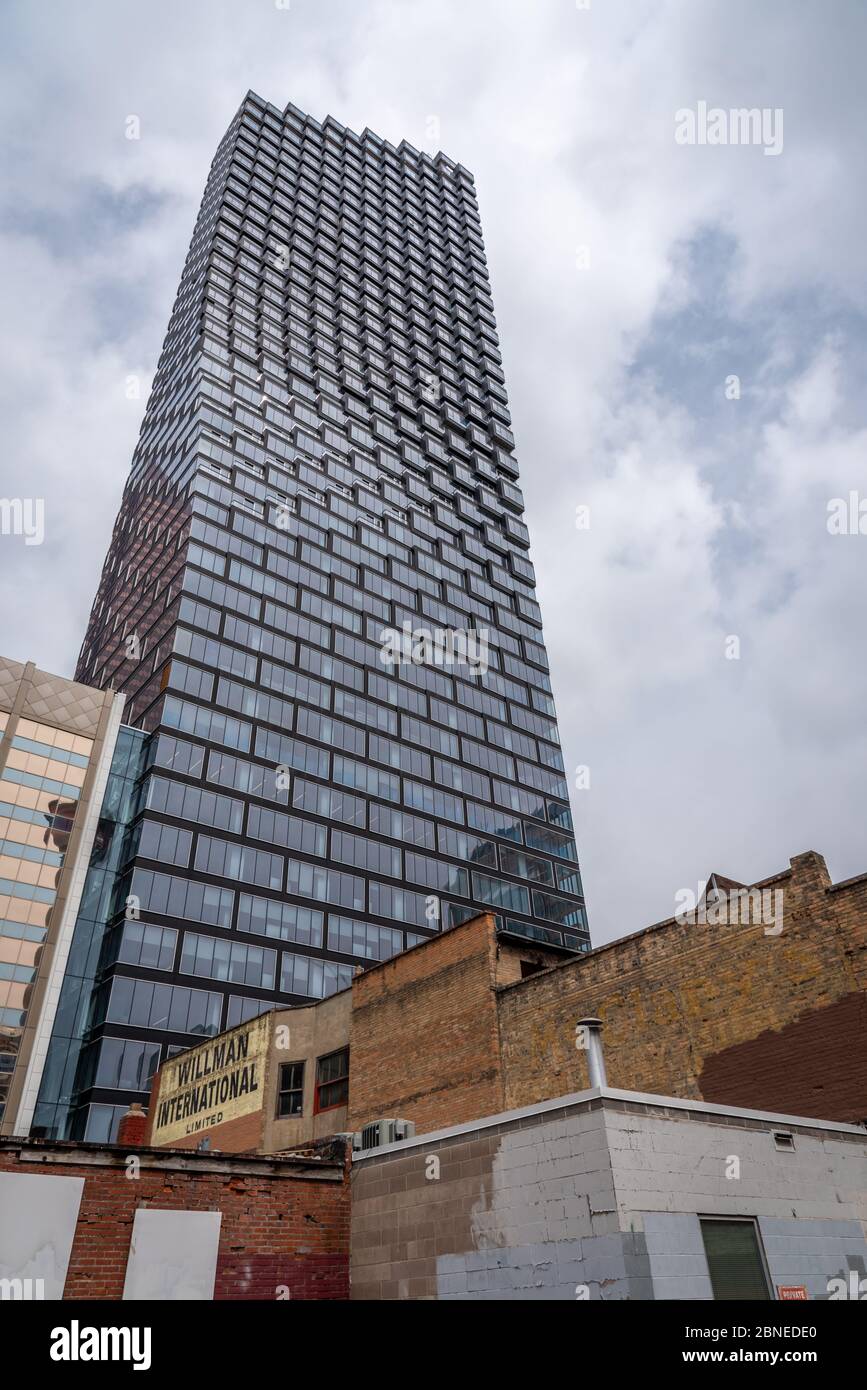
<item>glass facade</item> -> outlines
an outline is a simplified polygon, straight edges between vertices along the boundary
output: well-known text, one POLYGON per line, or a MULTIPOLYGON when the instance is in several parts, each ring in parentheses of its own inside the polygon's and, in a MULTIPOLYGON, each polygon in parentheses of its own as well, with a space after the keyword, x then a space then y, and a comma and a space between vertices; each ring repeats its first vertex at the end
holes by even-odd
MULTIPOLYGON (((211 170, 79 662, 76 679, 127 694, 126 721, 150 735, 105 923, 111 948, 94 996, 89 1027, 148 1046, 182 1046, 274 1004, 302 1003, 346 986, 356 966, 383 959, 485 909, 496 913, 504 930, 577 951, 589 943, 560 746, 472 177, 459 164, 271 105, 249 93, 222 140, 211 170)), ((151 1054, 119 1055, 113 1043, 110 1060, 94 1054, 92 1078, 127 1079, 151 1054)))
MULTIPOLYGON (((116 882, 135 807, 147 738, 141 731, 121 727, 115 747, 73 935, 30 1133, 43 1137, 107 1139, 111 1136, 104 1123, 108 1107, 112 1111, 113 1133, 129 1099, 143 1100, 158 1061, 145 1051, 136 1054, 132 1045, 123 1058, 116 1053, 121 1039, 104 1040, 104 1030, 95 1018, 96 988, 116 956, 108 929, 116 882), (101 1097, 98 1123, 88 1115, 94 1094, 101 1097), (147 1081, 140 1085, 142 1066, 146 1069, 147 1081), (138 1084, 129 1084, 134 1075, 138 1084)), ((129 1032, 125 1036, 145 1049, 146 1039, 129 1032)))

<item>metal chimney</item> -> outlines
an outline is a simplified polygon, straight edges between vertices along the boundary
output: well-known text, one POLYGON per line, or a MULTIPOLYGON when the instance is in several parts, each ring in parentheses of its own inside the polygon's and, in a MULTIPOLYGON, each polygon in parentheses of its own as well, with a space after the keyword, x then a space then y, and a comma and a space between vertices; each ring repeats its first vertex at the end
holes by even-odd
POLYGON ((590 1088, 605 1088, 607 1084, 601 1034, 603 1023, 598 1017, 586 1017, 579 1020, 576 1027, 584 1027, 587 1031, 587 1049, 589 1077, 590 1088))

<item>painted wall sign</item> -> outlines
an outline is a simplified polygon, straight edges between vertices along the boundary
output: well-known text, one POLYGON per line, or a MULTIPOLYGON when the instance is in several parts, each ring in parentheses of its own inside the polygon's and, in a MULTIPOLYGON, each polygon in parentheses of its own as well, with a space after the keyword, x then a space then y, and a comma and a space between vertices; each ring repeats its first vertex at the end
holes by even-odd
POLYGON ((189 1050, 163 1065, 160 1074, 160 1084, 150 1142, 156 1146, 207 1132, 212 1127, 260 1109, 263 1103, 262 1085, 265 1058, 270 1039, 271 1017, 265 1014, 208 1043, 189 1050))

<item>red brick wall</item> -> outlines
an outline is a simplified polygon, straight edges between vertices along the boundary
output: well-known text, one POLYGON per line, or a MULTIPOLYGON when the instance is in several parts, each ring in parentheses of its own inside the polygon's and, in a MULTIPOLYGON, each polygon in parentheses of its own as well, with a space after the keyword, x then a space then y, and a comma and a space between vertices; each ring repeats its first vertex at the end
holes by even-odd
POLYGON ((116 1147, 6 1141, 0 1147, 0 1170, 39 1176, 79 1176, 85 1180, 64 1295, 66 1299, 121 1299, 136 1208, 222 1212, 214 1297, 218 1300, 275 1299, 283 1286, 292 1300, 334 1300, 349 1298, 349 1187, 341 1162, 323 1165, 330 1178, 301 1176, 304 1165, 288 1160, 220 1160, 206 1154, 173 1158, 169 1149, 133 1151, 141 1163, 139 1178, 127 1177, 128 1153, 116 1147), (43 1161, 20 1161, 21 1149, 43 1161))
POLYGON ((496 947, 491 919, 483 915, 430 942, 361 975, 353 981, 349 1121, 352 1130, 381 1117, 399 1117, 414 1120, 420 1133, 464 1122, 503 1110, 495 995, 496 947))

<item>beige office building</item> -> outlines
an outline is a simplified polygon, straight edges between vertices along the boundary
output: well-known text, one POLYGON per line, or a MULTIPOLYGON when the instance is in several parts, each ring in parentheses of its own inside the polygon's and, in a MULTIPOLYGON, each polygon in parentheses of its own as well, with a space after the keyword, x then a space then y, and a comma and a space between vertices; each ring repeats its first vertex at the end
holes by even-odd
POLYGON ((88 863, 96 835, 99 813, 125 699, 111 690, 102 691, 38 670, 35 665, 0 658, 0 1134, 28 1134, 33 1114, 88 863))

